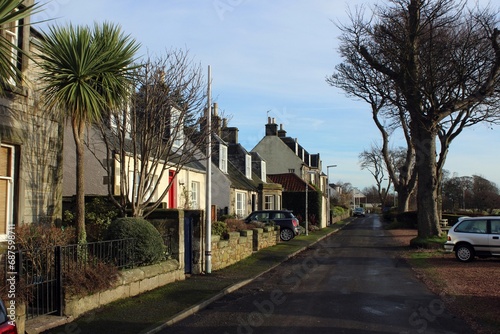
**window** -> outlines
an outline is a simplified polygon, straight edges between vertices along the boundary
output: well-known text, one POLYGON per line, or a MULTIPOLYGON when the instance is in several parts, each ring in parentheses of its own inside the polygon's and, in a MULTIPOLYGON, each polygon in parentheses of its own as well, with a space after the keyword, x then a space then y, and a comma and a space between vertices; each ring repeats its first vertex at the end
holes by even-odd
POLYGON ((274 204, 274 199, 275 199, 274 195, 265 195, 265 199, 264 208, 266 210, 271 210, 275 209, 274 204))
POLYGON ((251 156, 247 154, 245 157, 245 174, 248 179, 251 179, 252 177, 252 161, 251 156))
POLYGON ((487 229, 487 220, 466 220, 456 227, 455 230, 456 232, 477 233, 486 233, 487 229))
POLYGON ((491 220, 491 233, 494 234, 500 234, 500 220, 491 220))
POLYGON ((175 108, 171 108, 170 127, 170 135, 173 139, 173 147, 176 148, 181 148, 184 143, 184 136, 183 127, 184 129, 183 119, 181 113, 182 112, 175 108))
POLYGON ((246 214, 246 201, 247 203, 246 197, 246 193, 242 192, 236 192, 236 213, 237 217, 244 217, 246 214))
MULTIPOLYGON (((155 186, 158 181, 158 176, 154 176, 147 176, 144 187, 145 187, 145 191, 143 191, 144 196, 142 198, 143 202, 144 201, 148 200, 151 195, 151 201, 155 201, 157 199, 157 195, 156 191, 155 186)), ((139 185, 141 176, 139 171, 134 179, 134 172, 129 170, 129 201, 136 201, 138 196, 139 185)))
POLYGON ((0 240, 5 239, 9 227, 13 227, 13 220, 14 176, 14 160, 15 150, 13 146, 1 145, 0 148, 0 240))
POLYGON ((146 177, 145 192, 144 200, 148 200, 151 195, 151 201, 156 201, 157 199, 156 185, 158 181, 158 176, 154 175, 154 176, 149 175, 146 177))
POLYGON ((278 219, 280 219, 287 218, 285 214, 282 212, 277 212, 275 213, 273 218, 278 219))
POLYGON ((261 180, 264 182, 266 182, 267 176, 266 167, 266 163, 265 161, 261 161, 261 180))
POLYGON ((220 144, 219 147, 219 167, 222 172, 227 173, 227 147, 224 145, 220 144))
MULTIPOLYGON (((21 70, 21 64, 22 64, 20 55, 17 48, 13 47, 14 46, 20 48, 22 45, 22 30, 23 20, 16 21, 12 22, 3 30, 5 35, 4 36, 7 41, 13 45, 11 48, 11 61, 13 66, 21 70)), ((14 85, 16 81, 15 78, 12 77, 8 79, 9 83, 14 85)))
POLYGON ((288 169, 288 173, 295 173, 295 169, 288 169))
POLYGON ((130 106, 128 106, 122 111, 114 112, 110 114, 110 119, 111 129, 118 132, 118 137, 125 131, 125 138, 130 139, 132 131, 131 116, 130 106))
POLYGON ((191 184, 191 208, 194 209, 199 209, 200 183, 198 182, 192 181, 191 184))

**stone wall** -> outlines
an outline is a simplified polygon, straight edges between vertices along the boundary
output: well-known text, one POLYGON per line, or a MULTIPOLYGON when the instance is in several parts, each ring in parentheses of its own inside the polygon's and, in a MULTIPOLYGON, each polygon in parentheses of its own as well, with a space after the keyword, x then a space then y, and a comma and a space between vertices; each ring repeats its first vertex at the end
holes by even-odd
POLYGON ((279 242, 279 229, 272 227, 265 227, 251 230, 245 230, 238 232, 230 232, 227 239, 222 239, 218 236, 212 235, 211 252, 212 270, 218 270, 224 268, 240 261, 245 258, 250 256, 253 252, 268 247, 275 245, 279 242))
POLYGON ((120 276, 116 283, 115 287, 92 295, 86 296, 65 297, 64 315, 75 318, 87 312, 105 305, 117 300, 138 295, 142 293, 165 285, 172 282, 185 279, 184 269, 177 260, 169 260, 158 264, 120 271, 120 276))

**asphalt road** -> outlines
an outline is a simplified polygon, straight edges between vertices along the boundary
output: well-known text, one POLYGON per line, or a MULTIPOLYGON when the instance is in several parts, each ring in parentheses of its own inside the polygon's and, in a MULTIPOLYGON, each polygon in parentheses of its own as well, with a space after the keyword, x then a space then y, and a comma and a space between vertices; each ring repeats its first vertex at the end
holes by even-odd
POLYGON ((164 329, 160 333, 246 334, 255 333, 395 333, 474 333, 463 321, 455 317, 446 310, 442 299, 430 292, 414 275, 404 262, 396 258, 398 248, 383 229, 377 215, 369 215, 364 218, 357 218, 350 225, 296 256, 237 291, 219 300, 200 312, 164 329))

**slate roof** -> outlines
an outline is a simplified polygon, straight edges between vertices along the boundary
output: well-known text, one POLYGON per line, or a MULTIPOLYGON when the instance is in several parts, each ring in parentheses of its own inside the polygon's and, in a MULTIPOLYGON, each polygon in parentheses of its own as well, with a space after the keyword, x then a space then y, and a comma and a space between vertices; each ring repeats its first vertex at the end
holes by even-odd
POLYGON ((228 160, 227 169, 227 176, 230 180, 231 184, 234 188, 243 190, 256 191, 256 185, 253 180, 248 179, 245 175, 241 172, 229 161, 228 160))
MULTIPOLYGON (((272 180, 272 182, 280 184, 283 186, 283 192, 304 192, 306 183, 298 176, 294 173, 286 173, 284 174, 272 174, 267 176, 272 180)), ((315 188, 308 183, 309 191, 315 191, 315 188)))

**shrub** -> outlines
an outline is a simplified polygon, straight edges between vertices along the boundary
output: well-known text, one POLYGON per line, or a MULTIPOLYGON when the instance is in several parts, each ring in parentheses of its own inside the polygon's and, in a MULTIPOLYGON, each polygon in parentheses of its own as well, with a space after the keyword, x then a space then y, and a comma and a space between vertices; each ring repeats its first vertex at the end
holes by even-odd
POLYGON ((25 250, 32 251, 44 249, 58 245, 68 245, 76 242, 76 233, 74 228, 70 227, 60 228, 53 225, 40 223, 32 223, 30 224, 22 224, 17 226, 15 230, 17 248, 25 250))
POLYGON ((112 221, 118 216, 118 211, 114 205, 110 201, 105 198, 101 197, 96 197, 90 202, 85 205, 85 220, 87 236, 89 241, 101 241, 104 239, 107 230, 112 221))
POLYGON ((88 264, 79 266, 77 261, 69 262, 64 268, 63 274, 65 283, 64 288, 66 295, 79 296, 96 293, 113 287, 115 282, 118 277, 118 269, 114 266, 103 262, 98 259, 89 259, 88 264))
POLYGON ((346 210, 342 207, 338 206, 334 206, 336 207, 333 207, 333 215, 336 216, 340 216, 344 214, 346 210))
POLYGON ((131 238, 135 238, 135 246, 134 250, 135 254, 135 261, 137 265, 146 265, 158 262, 164 259, 165 249, 161 235, 154 226, 143 218, 131 217, 126 217, 124 218, 119 218, 110 223, 106 236, 106 240, 124 239, 131 238))
MULTIPOLYGON (((105 197, 94 197, 90 202, 85 203, 85 220, 87 239, 89 242, 96 241, 102 241, 105 237, 107 229, 111 223, 119 214, 118 210, 110 200, 105 197)), ((63 226, 76 226, 74 207, 73 209, 63 211, 63 226)))
POLYGON ((225 223, 226 223, 229 232, 238 232, 244 230, 252 229, 255 226, 249 226, 249 224, 246 224, 243 220, 237 219, 226 219, 225 223))
POLYGON ((212 222, 212 235, 217 235, 223 238, 228 234, 228 227, 226 223, 221 221, 215 221, 217 222, 212 222))

